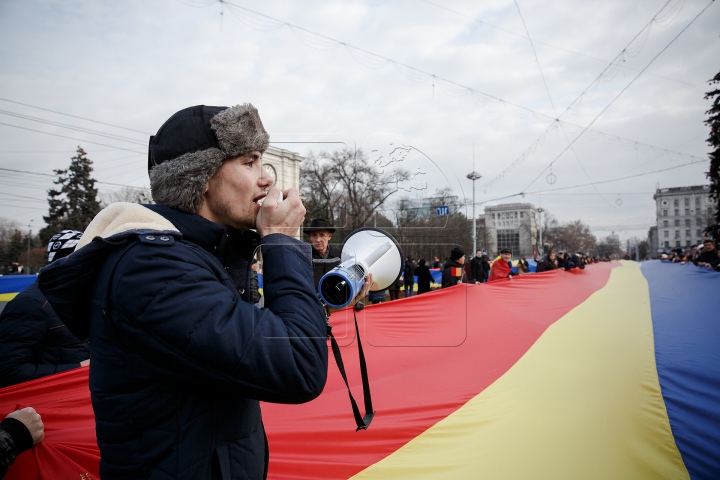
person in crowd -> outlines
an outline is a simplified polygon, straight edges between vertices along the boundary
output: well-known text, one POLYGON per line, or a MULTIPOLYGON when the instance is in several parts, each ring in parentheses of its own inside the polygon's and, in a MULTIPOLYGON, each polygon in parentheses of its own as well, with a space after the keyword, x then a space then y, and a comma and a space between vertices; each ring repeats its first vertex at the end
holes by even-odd
POLYGON ((0 480, 4 477, 8 469, 20 453, 33 447, 44 439, 44 425, 40 415, 31 407, 27 407, 8 414, 0 424, 0 480))
POLYGON ((450 258, 443 264, 442 277, 442 288, 445 288, 456 285, 459 283, 467 283, 467 277, 465 276, 463 267, 465 263, 465 253, 460 247, 456 247, 451 250, 450 258))
POLYGON ((571 257, 571 262, 574 266, 570 268, 580 267, 579 268, 584 270, 585 266, 584 253, 581 251, 579 251, 571 257))
POLYGON ((547 257, 545 257, 542 261, 538 263, 536 272, 539 273, 546 271, 550 271, 558 268, 558 262, 556 250, 552 249, 548 253, 547 257))
MULTIPOLYGON (((269 453, 259 401, 295 404, 311 401, 321 393, 326 382, 328 361, 326 312, 317 295, 314 282, 311 246, 295 239, 306 212, 297 189, 279 190, 261 162, 270 141, 256 109, 250 103, 232 107, 194 106, 173 114, 150 140, 148 162, 151 191, 156 204, 115 203, 102 210, 89 225, 75 253, 45 268, 39 276, 39 286, 64 321, 69 311, 84 312, 69 328, 90 333, 92 366, 89 381, 100 456, 99 475, 103 480, 161 478, 191 480, 267 477, 269 453), (251 305, 248 286, 252 259, 259 247, 263 260, 264 309, 251 305)), ((372 285, 369 280, 360 295, 364 296, 372 285)))
POLYGON ((482 283, 485 279, 485 271, 483 267, 482 252, 481 250, 477 250, 475 255, 470 262, 470 274, 468 275, 470 283, 482 283))
POLYGON ((525 257, 521 257, 517 262, 518 274, 519 275, 525 274, 529 272, 529 264, 525 257))
POLYGON ((695 245, 691 245, 690 251, 689 260, 695 263, 698 253, 698 245, 694 244, 695 245))
POLYGON ((430 268, 437 269, 441 268, 441 263, 438 256, 437 255, 433 257, 432 267, 430 268))
POLYGON ((390 300, 391 301, 400 299, 400 292, 404 284, 402 277, 399 277, 388 289, 390 300))
MULTIPOLYGON (((71 334, 43 295, 36 282, 26 288, 7 304, 0 315, 0 388, 76 368, 89 364, 90 352, 89 345, 71 334)), ((82 234, 78 231, 64 230, 51 238, 48 245, 48 261, 51 263, 72 253, 82 234)))
POLYGON ((412 257, 408 255, 404 264, 403 275, 403 279, 405 299, 413 295, 415 282, 415 272, 417 265, 413 261, 412 257))
POLYGON ((488 256, 486 251, 483 251, 482 254, 482 261, 481 259, 482 266, 484 273, 484 277, 483 282, 487 282, 491 269, 491 267, 488 256))
POLYGON ((702 253, 699 254, 695 263, 696 265, 701 267, 705 266, 709 269, 717 269, 720 265, 720 258, 717 251, 715 241, 711 239, 704 239, 703 244, 702 253))
POLYGON ((309 236, 312 246, 312 255, 314 279, 315 288, 317 289, 321 278, 328 272, 340 263, 341 252, 340 248, 329 244, 330 241, 336 229, 332 227, 325 219, 320 218, 311 220, 310 227, 304 229, 304 233, 309 236))
POLYGON ((567 271, 575 267, 575 264, 571 261, 569 253, 563 251, 559 251, 557 254, 559 268, 562 268, 567 271))
POLYGON ((379 291, 373 291, 369 292, 368 296, 368 300, 374 305, 385 301, 386 297, 386 290, 381 290, 379 291))
POLYGON ((512 253, 510 249, 505 248, 501 250, 500 257, 493 262, 488 282, 490 282, 506 278, 512 278, 511 263, 512 253))
POLYGON ((415 273, 418 279, 418 294, 429 292, 431 289, 432 277, 429 268, 426 263, 425 259, 421 259, 418 263, 418 267, 416 268, 415 273))

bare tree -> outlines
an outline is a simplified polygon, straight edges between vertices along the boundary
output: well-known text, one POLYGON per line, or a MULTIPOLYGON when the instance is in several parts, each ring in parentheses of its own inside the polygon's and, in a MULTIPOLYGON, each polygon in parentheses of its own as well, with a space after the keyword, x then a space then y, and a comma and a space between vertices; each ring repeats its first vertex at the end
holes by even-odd
MULTIPOLYGON (((306 221, 308 225, 313 218, 325 218, 336 225, 341 227, 348 233, 360 227, 372 224, 375 216, 391 195, 398 191, 402 183, 410 178, 410 173, 398 167, 387 173, 380 172, 374 165, 370 164, 362 150, 343 149, 332 152, 310 153, 300 168, 301 192, 305 198, 305 205, 307 210, 306 221)), ((344 236, 341 231, 340 237, 344 236)))

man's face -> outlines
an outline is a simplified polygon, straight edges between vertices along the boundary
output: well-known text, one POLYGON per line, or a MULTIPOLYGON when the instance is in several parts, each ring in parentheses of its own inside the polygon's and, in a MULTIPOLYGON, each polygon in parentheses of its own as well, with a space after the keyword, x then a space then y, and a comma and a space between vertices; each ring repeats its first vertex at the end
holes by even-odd
POLYGON ((696 253, 697 249, 697 247, 696 246, 692 246, 691 249, 691 253, 694 254, 696 253))
POLYGON ((476 257, 479 258, 483 257, 482 256, 482 251, 477 251, 476 253, 476 257))
POLYGON ((704 242, 703 246, 703 250, 706 251, 711 251, 715 249, 715 245, 711 242, 704 242))
POLYGON ((464 255, 455 261, 458 261, 456 262, 462 265, 465 263, 466 259, 467 258, 464 255))
POLYGON ((326 252, 329 242, 332 237, 332 233, 326 230, 317 230, 319 231, 314 231, 309 234, 313 247, 320 253, 323 254, 326 252))
POLYGON ((501 253, 501 258, 507 262, 510 262, 512 255, 511 253, 501 253))
POLYGON ((258 201, 265 197, 267 188, 272 184, 272 179, 262 165, 261 151, 254 151, 245 155, 226 159, 218 171, 209 181, 198 214, 211 221, 221 226, 230 226, 240 229, 255 228, 256 218, 260 208, 258 201))

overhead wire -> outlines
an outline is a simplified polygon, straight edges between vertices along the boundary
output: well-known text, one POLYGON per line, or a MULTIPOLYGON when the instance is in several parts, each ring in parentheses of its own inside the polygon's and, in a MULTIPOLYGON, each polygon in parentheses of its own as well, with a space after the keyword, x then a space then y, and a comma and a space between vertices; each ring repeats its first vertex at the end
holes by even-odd
MULTIPOLYGON (((521 37, 525 37, 522 34, 503 28, 499 26, 452 9, 442 5, 426 0, 419 0, 428 4, 474 21, 478 23, 514 36, 521 37)), ((556 49, 604 63, 612 63, 606 59, 596 57, 562 47, 535 39, 535 43, 556 49)), ((652 76, 698 88, 703 86, 647 72, 644 75, 652 76)), ((624 68, 628 70, 637 70, 631 67, 618 63, 618 68, 624 68)))
POLYGON ((5 98, 0 97, 0 101, 3 101, 27 107, 45 111, 65 116, 83 120, 95 123, 113 127, 146 135, 151 135, 149 133, 134 129, 126 127, 100 121, 84 117, 74 115, 50 109, 13 100, 5 98))
MULTIPOLYGON (((517 0, 514 0, 515 5, 524 28, 534 56, 546 92, 551 104, 554 113, 557 118, 557 111, 544 74, 535 48, 534 43, 517 0)), ((571 150, 577 162, 588 179, 592 182, 591 178, 581 161, 575 149, 571 147, 571 150)), ((565 138, 569 144, 570 140, 565 129, 563 124, 558 122, 565 138)), ((603 195, 602 196, 596 186, 594 187, 597 193, 608 206, 612 206, 603 195)))
POLYGON ((636 76, 614 97, 608 105, 601 110, 587 126, 572 141, 568 146, 555 157, 546 168, 542 170, 538 176, 533 179, 528 186, 523 189, 523 192, 533 184, 549 168, 578 140, 589 127, 593 125, 596 120, 613 105, 616 100, 638 79, 646 69, 650 67, 690 26, 715 2, 711 0, 672 40, 661 50, 660 50, 636 76))
MULTIPOLYGON (((486 102, 493 101, 496 106, 504 105, 511 113, 513 108, 553 121, 546 131, 515 161, 511 167, 531 153, 544 139, 548 132, 556 122, 563 122, 567 125, 595 132, 605 137, 609 137, 622 141, 628 141, 662 151, 669 152, 664 148, 614 135, 580 126, 534 109, 529 108, 437 75, 370 51, 313 31, 291 23, 224 0, 214 0, 196 6, 209 6, 215 3, 221 3, 228 7, 228 11, 238 18, 238 10, 245 12, 256 19, 260 17, 276 27, 286 26, 292 30, 301 31, 311 36, 315 36, 323 41, 332 42, 365 55, 376 58, 385 64, 390 63, 402 74, 407 78, 414 81, 437 81, 441 85, 445 83, 471 95, 471 99, 479 108, 489 108, 486 102), (478 104, 478 100, 482 100, 483 104, 478 104)), ((575 103, 596 83, 600 80, 607 67, 575 101, 575 103)), ((695 157, 681 152, 673 152, 683 156, 695 157)), ((250 20, 246 19, 249 26, 254 26, 250 20)), ((654 17, 644 28, 653 23, 654 17)), ((639 34, 630 41, 629 46, 639 34)), ((668 0, 664 7, 673 0, 668 0)), ((617 62, 618 57, 612 61, 617 62)), ((488 186, 490 182, 484 185, 488 186)), ((658 13, 662 12, 662 8, 658 13)))
POLYGON ((3 125, 19 129, 41 133, 47 135, 63 138, 69 139, 91 144, 103 146, 116 149, 117 150, 122 150, 141 154, 145 154, 147 152, 143 152, 126 148, 91 141, 52 133, 11 124, 0 122, 0 125, 3 125))
MULTIPOLYGON (((556 122, 560 122, 562 117, 575 106, 579 107, 580 103, 587 93, 594 89, 600 84, 600 80, 604 78, 608 73, 612 71, 613 65, 619 64, 619 60, 623 59, 624 54, 645 31, 649 31, 655 20, 663 11, 669 5, 672 0, 667 0, 660 9, 623 48, 613 59, 568 106, 559 116, 556 116, 556 122)), ((537 147, 544 139, 554 126, 554 123, 548 126, 546 130, 507 167, 499 174, 484 184, 483 187, 487 189, 499 181, 505 178, 510 171, 521 164, 537 147)))

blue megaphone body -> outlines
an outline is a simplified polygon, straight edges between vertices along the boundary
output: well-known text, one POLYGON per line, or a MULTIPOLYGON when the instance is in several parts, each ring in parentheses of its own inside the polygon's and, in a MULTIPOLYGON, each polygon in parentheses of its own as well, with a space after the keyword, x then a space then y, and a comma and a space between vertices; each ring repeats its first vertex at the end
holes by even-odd
POLYGON ((393 237, 381 230, 373 228, 364 228, 352 233, 344 242, 341 257, 342 263, 323 276, 318 285, 318 291, 323 302, 332 308, 343 308, 351 303, 362 289, 368 273, 373 273, 374 282, 378 285, 377 290, 383 290, 391 285, 400 275, 402 268, 402 254, 397 243, 393 237))

